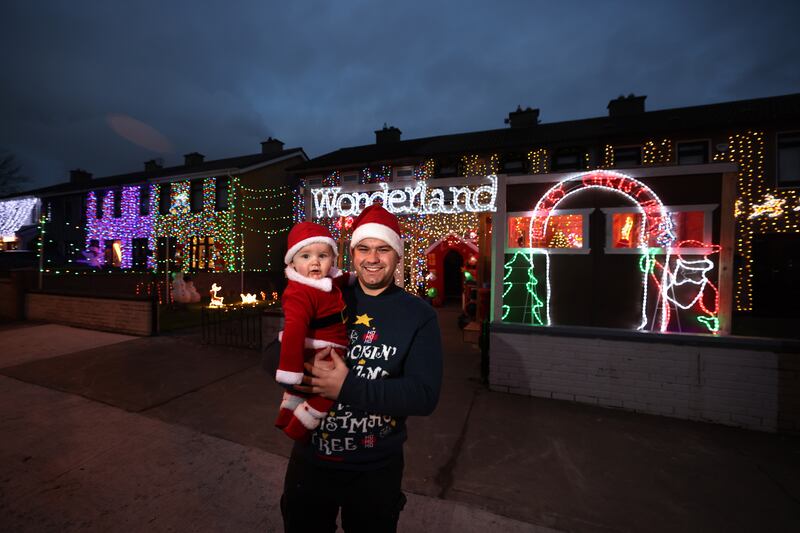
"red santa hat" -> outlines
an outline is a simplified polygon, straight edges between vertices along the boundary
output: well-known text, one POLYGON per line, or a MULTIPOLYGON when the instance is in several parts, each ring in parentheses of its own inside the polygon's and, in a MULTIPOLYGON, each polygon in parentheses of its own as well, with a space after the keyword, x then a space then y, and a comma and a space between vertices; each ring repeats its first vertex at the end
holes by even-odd
POLYGON ((397 217, 388 211, 379 204, 373 204, 362 211, 359 216, 355 219, 353 226, 353 230, 350 247, 353 248, 361 241, 368 238, 373 238, 381 240, 387 243, 396 251, 399 256, 403 257, 403 245, 400 235, 401 231, 397 217))
POLYGON ((288 249, 285 256, 285 264, 289 265, 297 252, 304 247, 316 243, 323 243, 330 246, 334 256, 334 260, 338 257, 337 246, 336 242, 327 228, 319 224, 308 222, 302 222, 295 225, 290 231, 288 235, 288 249))

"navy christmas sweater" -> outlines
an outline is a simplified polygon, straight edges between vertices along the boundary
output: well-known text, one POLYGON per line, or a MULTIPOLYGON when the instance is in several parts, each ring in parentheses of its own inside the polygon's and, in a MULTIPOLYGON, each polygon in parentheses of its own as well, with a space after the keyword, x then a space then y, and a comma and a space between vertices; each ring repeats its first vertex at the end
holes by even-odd
POLYGON ((313 435, 308 450, 312 461, 325 466, 364 470, 380 467, 401 453, 406 436, 406 416, 427 415, 433 411, 438 401, 442 376, 442 353, 440 332, 435 311, 424 301, 393 284, 377 296, 368 296, 357 283, 344 294, 347 305, 349 345, 345 360, 350 370, 340 392, 339 398, 313 435))

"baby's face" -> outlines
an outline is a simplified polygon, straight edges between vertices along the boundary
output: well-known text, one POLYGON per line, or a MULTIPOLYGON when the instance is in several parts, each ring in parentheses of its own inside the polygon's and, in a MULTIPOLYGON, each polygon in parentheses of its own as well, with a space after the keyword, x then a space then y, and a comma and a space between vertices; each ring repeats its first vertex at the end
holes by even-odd
POLYGON ((291 263, 292 267, 302 276, 314 279, 320 279, 326 277, 333 264, 333 251, 329 245, 322 243, 312 243, 300 249, 294 256, 291 263))

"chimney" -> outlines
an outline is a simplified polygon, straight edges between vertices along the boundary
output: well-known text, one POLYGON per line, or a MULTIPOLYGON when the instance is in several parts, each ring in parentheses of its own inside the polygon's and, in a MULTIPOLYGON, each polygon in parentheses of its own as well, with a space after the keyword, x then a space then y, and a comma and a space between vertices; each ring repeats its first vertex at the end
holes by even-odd
POLYGON ((617 117, 630 116, 645 113, 645 102, 646 96, 636 96, 631 93, 626 97, 621 95, 616 99, 609 101, 607 108, 609 112, 609 117, 617 117))
POLYGON ((376 144, 382 144, 399 142, 401 140, 401 136, 402 132, 397 128, 393 126, 387 126, 385 122, 383 128, 375 131, 376 139, 376 144))
POLYGON ((152 159, 147 161, 144 164, 145 171, 154 171, 162 168, 162 160, 152 159))
POLYGON ((262 151, 261 153, 265 155, 270 154, 277 154, 283 150, 284 143, 277 139, 270 137, 265 141, 261 142, 262 151))
POLYGON ((523 110, 519 105, 517 110, 509 113, 508 118, 506 118, 504 122, 510 125, 511 128, 520 128, 533 127, 539 123, 539 117, 540 109, 533 109, 529 107, 523 110))
POLYGON ((192 152, 184 155, 185 161, 184 166, 194 166, 202 164, 204 160, 204 155, 197 152, 192 152))
POLYGON ((87 183, 92 179, 92 174, 88 172, 83 169, 74 169, 70 171, 70 183, 87 183))

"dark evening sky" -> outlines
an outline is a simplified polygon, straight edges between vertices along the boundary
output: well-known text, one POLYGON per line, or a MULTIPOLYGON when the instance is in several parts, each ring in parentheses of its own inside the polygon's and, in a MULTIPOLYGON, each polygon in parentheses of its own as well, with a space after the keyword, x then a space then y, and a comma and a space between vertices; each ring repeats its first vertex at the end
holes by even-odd
POLYGON ((338 148, 375 142, 373 131, 386 123, 401 128, 404 139, 504 127, 503 120, 518 105, 540 108, 543 123, 605 115, 608 101, 622 94, 646 94, 649 110, 800 92, 800 1, 583 1, 386 2, 361 0, 272 2, 264 1, 50 1, 42 2, 5 1, 0 20, 0 49, 4 50, 0 94, 0 148, 16 155, 35 187, 66 181, 69 169, 82 167, 97 177, 135 171, 148 159, 162 157, 166 165, 182 164, 184 153, 198 151, 213 159, 259 152, 259 142, 272 135, 314 157, 338 148))

